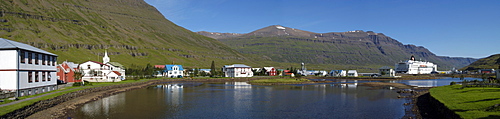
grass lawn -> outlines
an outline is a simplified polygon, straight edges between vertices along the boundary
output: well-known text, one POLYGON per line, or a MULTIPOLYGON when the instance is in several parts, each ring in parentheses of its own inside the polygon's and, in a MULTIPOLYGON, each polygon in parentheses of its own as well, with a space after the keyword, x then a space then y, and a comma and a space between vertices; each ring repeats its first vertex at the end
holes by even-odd
MULTIPOLYGON (((50 92, 42 93, 40 94, 27 96, 19 97, 20 101, 24 99, 41 95, 48 93, 56 92, 57 91, 62 91, 57 93, 56 93, 38 98, 30 100, 25 101, 17 104, 1 107, 0 108, 0 115, 4 115, 13 111, 24 107, 35 103, 39 101, 48 99, 65 94, 85 89, 90 88, 105 86, 122 84, 138 82, 144 82, 152 79, 143 79, 141 80, 126 80, 119 82, 108 82, 98 83, 92 82, 93 85, 91 86, 75 87, 68 87, 63 89, 55 90, 50 92)), ((0 103, 1 104, 3 104, 12 102, 14 101, 7 101, 9 102, 0 103)))
POLYGON ((249 82, 252 83, 297 83, 309 81, 311 80, 306 79, 302 79, 286 78, 280 79, 282 78, 278 79, 267 79, 253 80, 249 82))
POLYGON ((463 118, 467 119, 474 118, 500 118, 500 106, 493 108, 492 107, 497 104, 500 104, 500 88, 487 88, 489 87, 484 88, 478 87, 461 89, 462 85, 454 85, 450 86, 443 86, 430 89, 430 94, 435 98, 447 106, 451 110, 452 110, 463 118))

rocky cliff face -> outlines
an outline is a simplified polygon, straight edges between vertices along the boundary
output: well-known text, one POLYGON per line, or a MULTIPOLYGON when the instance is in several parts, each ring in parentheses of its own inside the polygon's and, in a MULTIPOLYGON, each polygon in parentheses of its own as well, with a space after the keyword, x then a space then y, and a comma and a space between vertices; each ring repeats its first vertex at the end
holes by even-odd
POLYGON ((257 30, 253 32, 238 36, 217 38, 220 41, 245 54, 253 54, 262 56, 278 62, 298 63, 303 62, 311 64, 357 65, 370 66, 376 68, 380 66, 386 65, 394 67, 395 63, 406 60, 412 55, 415 55, 418 59, 430 61, 438 64, 439 68, 448 69, 455 67, 459 68, 468 65, 477 59, 470 58, 454 58, 437 56, 422 46, 406 45, 381 33, 376 33, 372 31, 360 31, 362 30, 343 32, 317 33, 276 25, 257 30))
POLYGON ((4 0, 0 2, 0 37, 32 45, 59 55, 59 60, 66 60, 76 62, 83 62, 87 60, 91 60, 100 61, 105 49, 109 52, 112 61, 119 62, 127 66, 131 64, 142 65, 147 63, 156 64, 164 64, 173 62, 190 66, 201 67, 210 67, 205 65, 214 60, 219 63, 248 62, 249 60, 243 55, 214 39, 202 36, 180 27, 166 19, 156 9, 142 0, 4 0))

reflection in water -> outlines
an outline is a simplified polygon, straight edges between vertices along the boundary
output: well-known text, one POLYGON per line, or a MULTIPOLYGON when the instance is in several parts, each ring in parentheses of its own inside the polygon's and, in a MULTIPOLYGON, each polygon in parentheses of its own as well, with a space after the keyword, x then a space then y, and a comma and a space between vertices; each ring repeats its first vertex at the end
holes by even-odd
MULTIPOLYGON (((116 106, 93 102, 85 105, 77 112, 72 116, 78 118, 367 118, 371 117, 384 118, 401 118, 404 114, 404 109, 403 104, 406 100, 397 98, 398 94, 392 90, 368 90, 367 87, 357 86, 357 82, 351 81, 344 81, 347 83, 353 83, 348 87, 343 87, 331 84, 303 85, 265 86, 250 85, 245 82, 233 82, 196 85, 197 86, 185 86, 182 88, 165 88, 166 86, 156 86, 149 88, 135 90, 116 95, 116 96, 123 95, 120 100, 125 100, 127 103, 117 103, 116 106), (95 110, 93 111, 83 111, 85 110, 95 110), (110 111, 101 111, 105 109, 110 111)), ((116 99, 107 99, 110 100, 118 100, 116 99)))
POLYGON ((182 104, 183 92, 183 85, 181 84, 167 84, 165 85, 157 85, 157 87, 159 87, 165 90, 165 98, 167 102, 171 105, 176 107, 182 104))
POLYGON ((125 103, 125 93, 121 93, 121 94, 114 95, 86 104, 81 107, 81 111, 88 115, 87 116, 91 117, 95 115, 101 115, 99 114, 109 115, 111 110, 111 112, 122 111, 121 109, 125 103))

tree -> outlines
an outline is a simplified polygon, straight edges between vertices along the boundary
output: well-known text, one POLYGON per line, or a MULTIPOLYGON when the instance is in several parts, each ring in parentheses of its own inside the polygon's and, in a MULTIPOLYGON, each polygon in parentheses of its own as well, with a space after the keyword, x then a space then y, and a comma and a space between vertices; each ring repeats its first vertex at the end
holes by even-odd
POLYGON ((194 72, 194 76, 197 77, 199 76, 199 68, 195 68, 193 72, 194 72))
POLYGON ((210 77, 214 77, 216 75, 216 71, 214 61, 212 61, 211 66, 210 77))
MULTIPOLYGON (((84 75, 85 75, 82 69, 78 69, 74 71, 74 80, 78 81, 81 80, 84 75)), ((83 81, 81 81, 82 83, 83 86, 83 81)))

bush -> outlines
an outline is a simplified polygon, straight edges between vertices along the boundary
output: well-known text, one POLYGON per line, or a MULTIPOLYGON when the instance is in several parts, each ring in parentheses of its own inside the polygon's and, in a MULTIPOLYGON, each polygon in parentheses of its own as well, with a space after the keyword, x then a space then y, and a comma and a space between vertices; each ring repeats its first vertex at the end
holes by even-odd
POLYGON ((75 82, 75 84, 74 82, 72 86, 76 87, 77 86, 82 86, 82 83, 80 82, 75 82))
POLYGON ((456 82, 452 81, 451 83, 450 81, 450 85, 456 85, 456 82))
POLYGON ((87 85, 92 86, 92 83, 87 81, 84 81, 84 85, 87 85))

